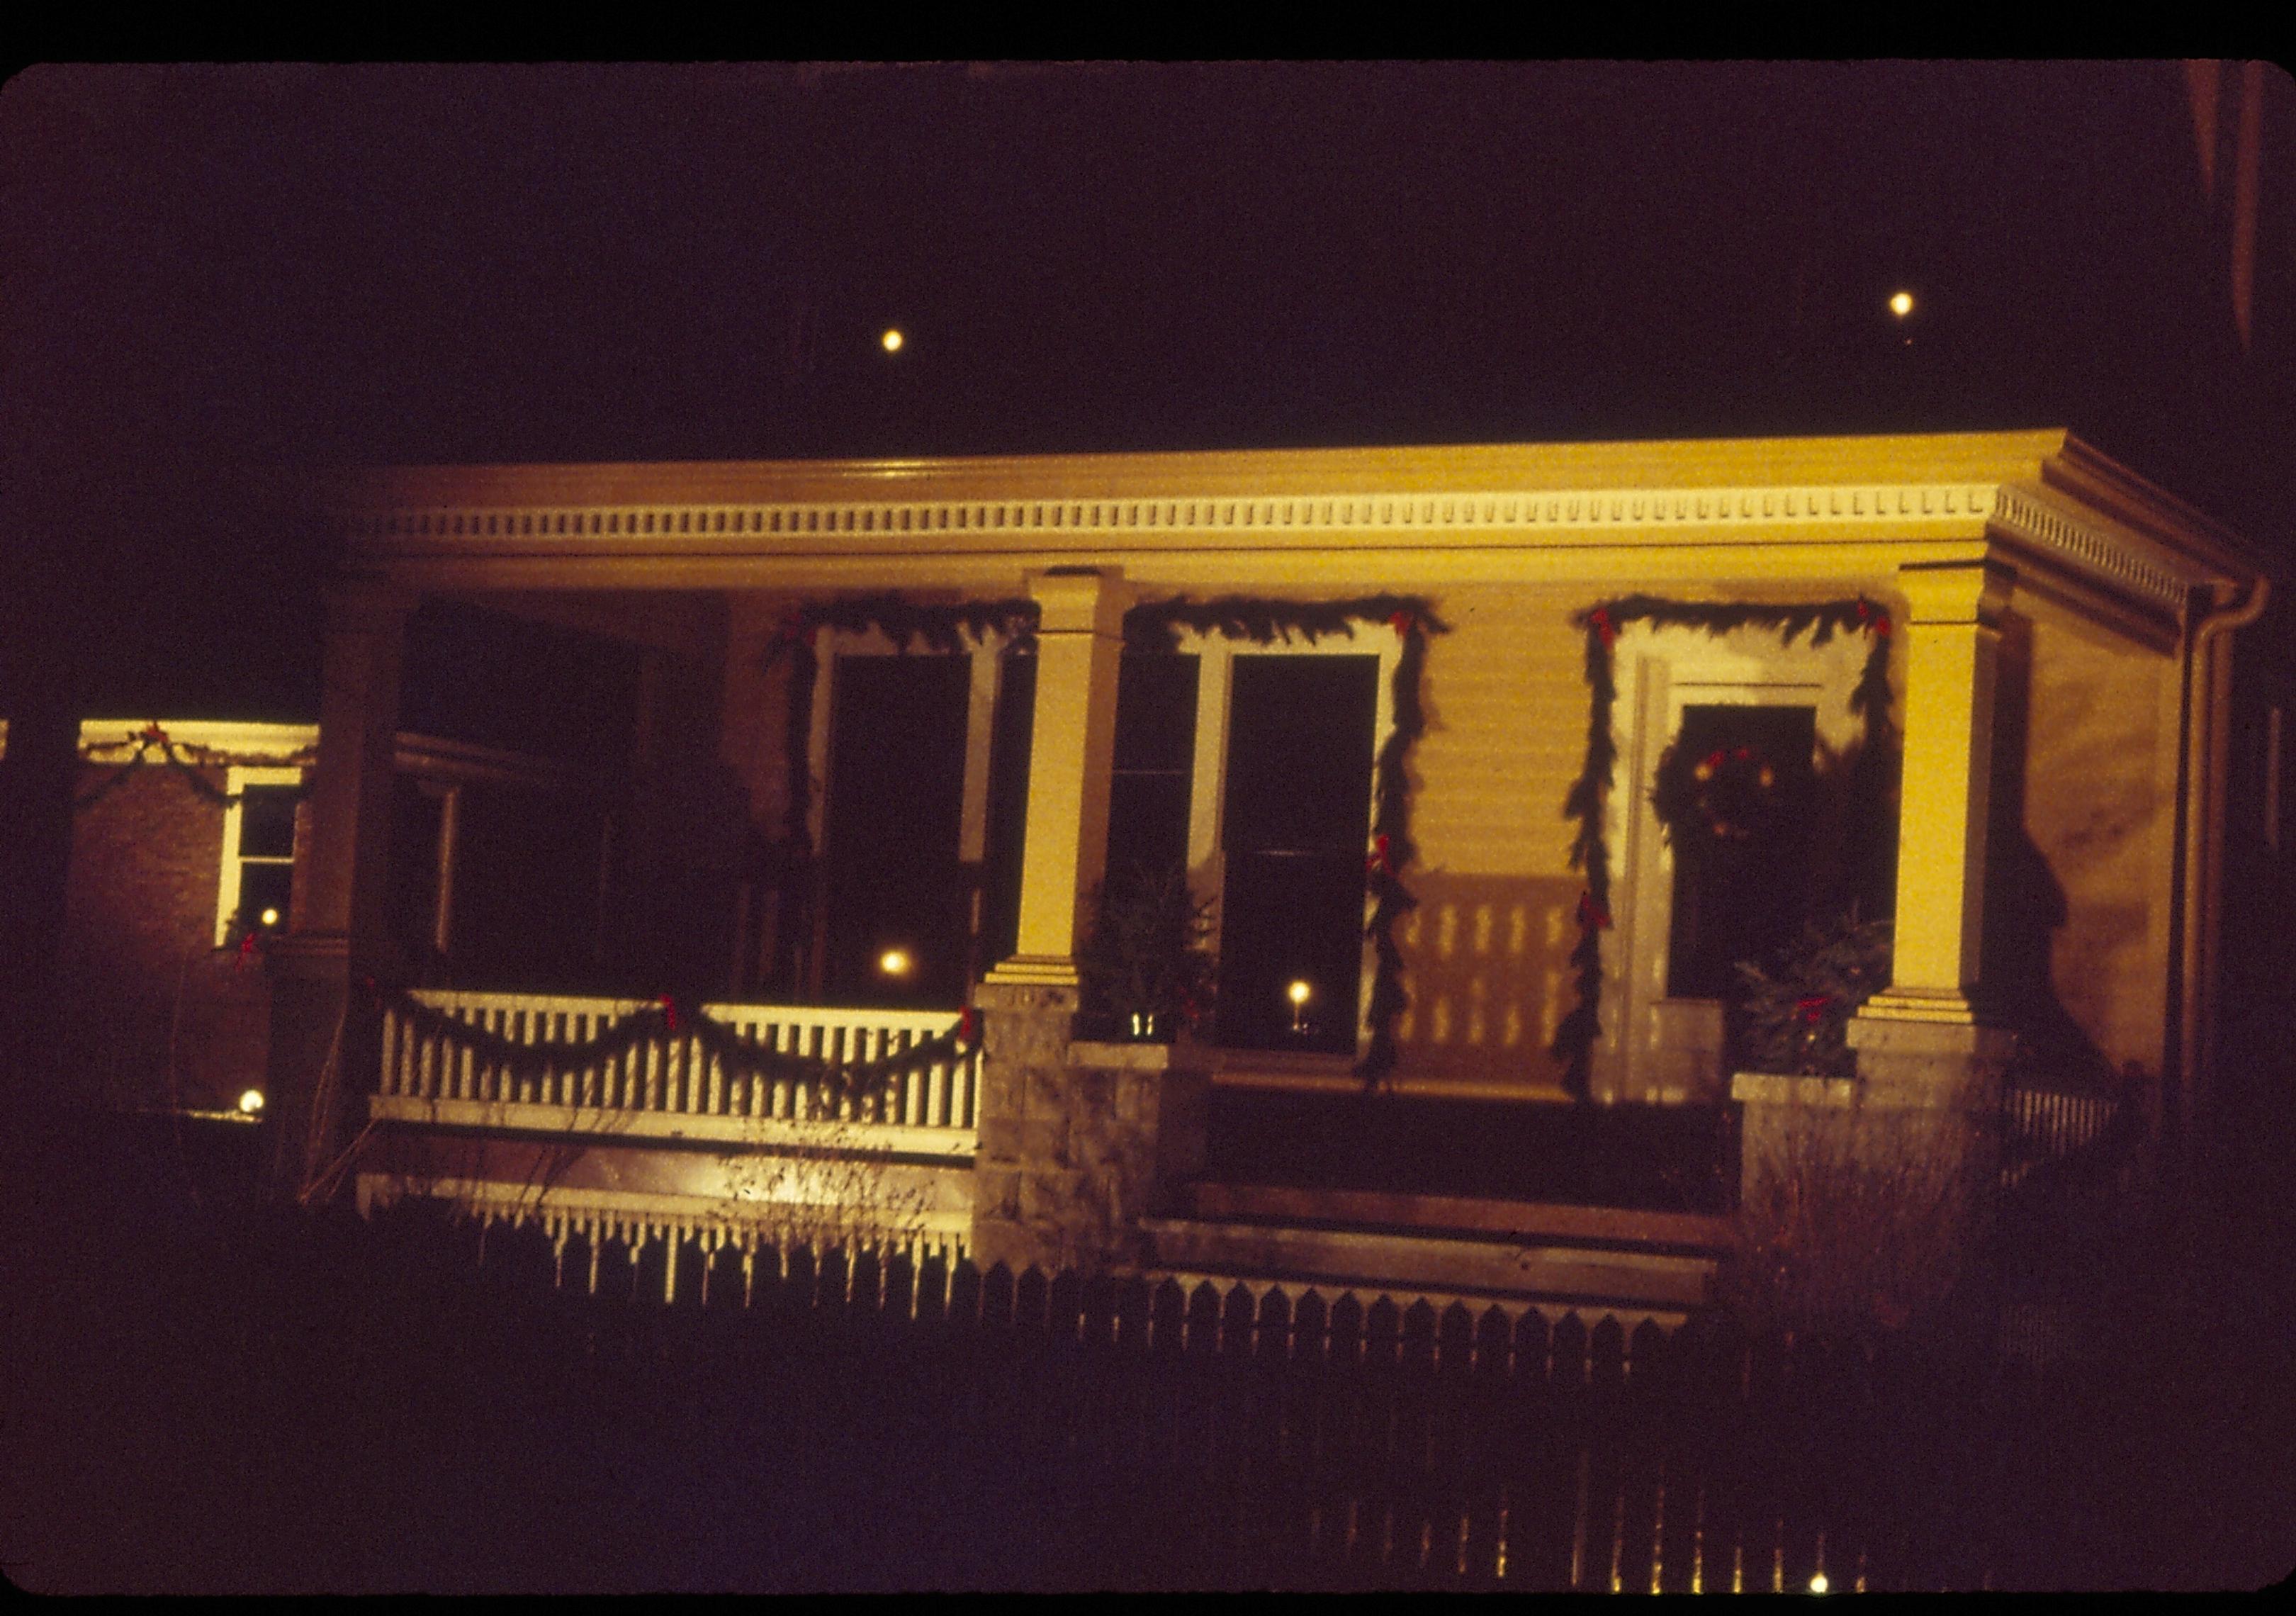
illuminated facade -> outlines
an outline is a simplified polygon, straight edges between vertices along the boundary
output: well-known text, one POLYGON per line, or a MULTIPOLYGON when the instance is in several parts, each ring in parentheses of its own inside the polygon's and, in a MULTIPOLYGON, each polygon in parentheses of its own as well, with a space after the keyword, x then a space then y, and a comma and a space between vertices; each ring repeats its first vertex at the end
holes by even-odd
MULTIPOLYGON (((721 1002, 877 1002, 988 1014, 986 1105, 1003 1055, 1075 1009, 1077 948, 1111 859, 1177 861, 1215 917, 1221 1002, 1193 1060, 1221 1084, 1346 1089, 1383 1027, 1397 1090, 1502 1099, 1713 1105, 1731 1089, 1718 970, 1828 902, 1895 913, 1895 980, 1857 1017, 1864 1079, 1906 1094, 1955 1095, 2005 1060, 2005 1028, 2100 1072, 2137 1070, 2156 1133, 2206 1101, 2211 1052, 2231 636, 2264 605, 2262 570, 2235 538, 2059 431, 1939 436, 881 462, 417 468, 361 473, 333 490, 347 546, 333 603, 308 850, 280 967, 273 1084, 318 1164, 348 1140, 346 1123, 309 1115, 317 1065, 357 981, 411 979, 387 919, 395 877, 385 797, 413 616, 443 600, 558 626, 633 660, 632 743, 605 757, 594 957, 626 995, 674 989, 721 1002), (1778 755, 1799 790, 1819 791, 1871 738, 1856 695, 1880 642, 1894 780, 1885 815, 1792 854, 1811 885, 1790 896, 1686 876, 1651 793, 1673 744, 1778 755), (1415 634, 1406 864, 1386 869, 1374 774, 1397 726, 1398 668, 1415 634), (1630 610, 1590 624, 1593 608, 1637 599, 1672 606, 1857 607, 1824 642, 1630 610), (1256 603, 1271 633, 1177 622, 1164 660, 1126 656, 1127 612, 1179 599, 1256 603), (1565 807, 1589 767, 1590 647, 1598 637, 1614 689, 1608 774, 1593 820, 1565 807), (1391 923, 1401 1007, 1377 1006, 1365 872, 1390 874, 1410 895, 1391 923), (1394 596, 1416 611, 1306 638, 1294 609, 1394 596), (889 598, 961 636, 896 643, 908 619, 835 607, 889 598), (1569 1044, 1592 935, 1599 992, 1573 1073, 1569 1044), (1872 835, 1885 860, 1864 870, 1840 844, 1872 835), (1592 822, 1604 879, 1573 865, 1592 822), (800 636, 813 682, 792 696, 800 636)), ((980 1166, 1018 1160, 983 1112, 980 1166)))

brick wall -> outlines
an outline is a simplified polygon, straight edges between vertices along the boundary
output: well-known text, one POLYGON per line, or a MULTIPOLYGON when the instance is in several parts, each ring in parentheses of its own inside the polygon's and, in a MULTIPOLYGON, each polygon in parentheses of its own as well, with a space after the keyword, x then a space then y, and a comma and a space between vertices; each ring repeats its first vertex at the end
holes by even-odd
MULTIPOLYGON (((245 1087, 260 1085, 268 1021, 268 989, 260 963, 217 952, 213 946, 225 813, 168 768, 147 766, 77 816, 62 947, 63 1072, 76 1099, 94 1105, 228 1108, 245 1087)), ((84 769, 81 793, 94 791, 116 771, 84 769)), ((210 768, 202 775, 220 791, 226 772, 210 768)))

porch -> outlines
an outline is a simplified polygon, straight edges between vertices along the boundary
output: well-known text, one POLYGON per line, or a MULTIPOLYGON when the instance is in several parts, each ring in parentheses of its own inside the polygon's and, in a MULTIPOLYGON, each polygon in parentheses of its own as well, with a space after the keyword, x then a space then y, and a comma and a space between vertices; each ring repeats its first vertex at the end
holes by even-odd
MULTIPOLYGON (((948 1262, 972 1254, 984 1047, 964 1018, 939 1012, 705 1004, 682 1016, 644 1000, 426 989, 381 1001, 377 1066, 358 1136, 317 1194, 349 1176, 362 1213, 411 1198, 446 1202, 482 1220, 535 1225, 590 1270, 559 1273, 560 1284, 595 1289, 599 1252, 663 1247, 662 1280, 671 1285, 688 1243, 711 1265, 720 1253, 847 1243, 948 1262)), ((1727 1238, 1726 1189, 1736 1177, 1726 1119, 1718 1114, 1454 1102, 1394 1095, 1336 1095, 1269 1088, 1245 1067, 1214 1075, 1198 1172, 1161 1185, 1128 1267, 1142 1273, 1310 1284, 1379 1294, 1543 1300, 1677 1319, 1701 1304, 1727 1238)))

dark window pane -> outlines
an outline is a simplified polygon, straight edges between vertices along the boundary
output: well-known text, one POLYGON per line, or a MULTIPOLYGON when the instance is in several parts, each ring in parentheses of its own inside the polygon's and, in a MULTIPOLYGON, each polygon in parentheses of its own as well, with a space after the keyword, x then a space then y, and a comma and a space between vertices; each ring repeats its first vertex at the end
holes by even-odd
POLYGON ((292 857, 294 822, 297 796, 296 787, 252 785, 245 789, 241 808, 239 856, 245 857, 292 857))
POLYGON ((1221 1044, 1234 1047, 1352 1054, 1356 1046, 1365 897, 1363 860, 1356 854, 1231 854, 1227 859, 1218 988, 1218 1016, 1221 1044), (1295 1009, 1290 991, 1294 982, 1307 983, 1308 997, 1295 1009))
POLYGON ((1234 660, 1223 845, 1231 851, 1272 850, 1345 852, 1360 858, 1368 836, 1378 659, 1370 655, 1242 655, 1234 660))
POLYGON ((1197 703, 1199 660, 1193 655, 1128 653, 1121 659, 1114 766, 1118 771, 1192 772, 1197 703))
POLYGON ((287 864, 247 863, 242 866, 240 915, 247 923, 275 929, 285 926, 291 891, 292 865, 287 864), (275 918, 266 923, 263 918, 267 911, 275 913, 275 918))
POLYGON ((980 969, 1009 958, 1017 948, 1017 926, 1032 738, 1036 662, 1034 657, 1009 652, 1002 659, 992 739, 980 969))
POLYGON ((1140 774, 1117 776, 1112 783, 1106 865, 1111 876, 1140 865, 1159 872, 1185 865, 1192 781, 1187 775, 1140 774))
POLYGON ((1195 657, 1173 654, 1128 654, 1122 660, 1106 863, 1111 876, 1144 867, 1161 873, 1185 864, 1193 775, 1199 663, 1195 657))
POLYGON ((1234 659, 1228 747, 1218 1013, 1221 1042, 1238 1047, 1352 1053, 1356 1046, 1378 660, 1374 656, 1258 656, 1234 659), (1296 1010, 1289 990, 1294 982, 1306 983, 1307 998, 1296 1010))
POLYGON ((840 658, 836 667, 826 842, 826 990, 835 1001, 955 1005, 964 991, 970 912, 969 886, 957 857, 970 677, 970 660, 957 655, 840 658), (889 949, 906 956, 906 971, 890 974, 880 966, 889 949))

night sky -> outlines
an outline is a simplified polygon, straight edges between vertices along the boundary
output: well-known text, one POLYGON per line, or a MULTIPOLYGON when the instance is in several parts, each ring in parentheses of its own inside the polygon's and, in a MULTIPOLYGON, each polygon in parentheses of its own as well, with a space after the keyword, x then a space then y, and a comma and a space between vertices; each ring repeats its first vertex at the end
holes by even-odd
POLYGON ((298 479, 325 463, 910 455, 2066 426, 2278 552, 2296 514, 2290 428, 2296 423, 2296 84, 2267 70, 2252 344, 2243 352, 2233 316, 2230 165, 2206 186, 2181 64, 1841 66, 291 67, 38 68, 0 92, 0 299, 10 679, 62 681, 83 710, 308 718, 315 709, 323 535, 299 512, 298 479), (1900 287, 1918 300, 1902 323, 1885 306, 1900 287))

